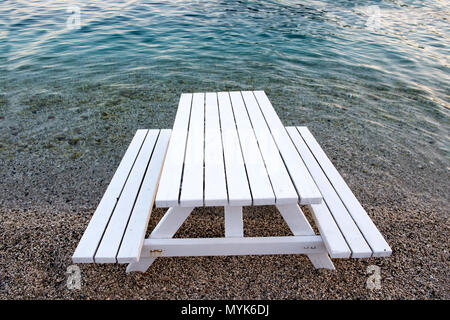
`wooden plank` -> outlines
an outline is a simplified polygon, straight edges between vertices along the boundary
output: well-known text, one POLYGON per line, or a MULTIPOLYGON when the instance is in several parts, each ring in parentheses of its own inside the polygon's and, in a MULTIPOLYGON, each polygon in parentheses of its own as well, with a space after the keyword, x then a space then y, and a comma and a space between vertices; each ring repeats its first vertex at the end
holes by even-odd
POLYGON ((73 255, 72 259, 74 263, 94 263, 94 256, 104 232, 107 226, 115 206, 124 186, 138 153, 147 134, 148 130, 138 130, 127 149, 118 167, 99 204, 86 229, 73 255))
POLYGON ((275 142, 287 168, 298 193, 300 204, 308 204, 319 203, 322 201, 322 197, 316 185, 308 172, 306 167, 291 141, 283 125, 266 95, 263 91, 254 91, 254 95, 258 102, 260 108, 263 113, 275 142))
POLYGON ((229 206, 244 206, 252 204, 252 199, 249 187, 241 149, 235 123, 229 95, 227 92, 218 92, 218 102, 222 136, 226 179, 229 202, 229 206))
POLYGON ((326 253, 326 249, 320 236, 313 235, 311 236, 295 236, 273 237, 217 238, 161 239, 145 239, 142 261, 146 258, 177 256, 218 256, 241 255, 289 254, 305 254, 326 253))
POLYGON ((128 221, 132 211, 147 167, 154 149, 159 132, 159 130, 149 130, 141 149, 138 155, 121 194, 98 248, 94 259, 96 263, 113 263, 117 261, 116 258, 128 221))
POLYGON ((242 94, 248 114, 250 118, 253 129, 269 176, 276 199, 276 204, 283 204, 296 203, 298 200, 298 196, 294 186, 291 180, 278 150, 277 146, 274 141, 256 100, 252 92, 244 91, 242 94))
MULTIPOLYGON (((334 219, 324 201, 320 204, 314 204, 309 206, 313 212, 313 217, 326 246, 331 258, 347 258, 351 256, 351 251, 346 242, 334 219)), ((293 141, 300 138, 301 139, 298 133, 294 127, 286 127, 288 133, 293 141)))
POLYGON ((373 257, 379 257, 388 256, 393 252, 373 222, 359 202, 334 166, 311 133, 306 127, 297 127, 298 131, 306 143, 329 180, 353 219, 362 233, 373 252, 373 257))
POLYGON ((349 258, 351 255, 351 250, 347 244, 332 215, 329 210, 324 201, 320 204, 315 204, 309 205, 311 210, 313 213, 313 217, 315 221, 326 247, 329 254, 331 258, 349 258))
MULTIPOLYGON (((349 214, 324 173, 294 126, 287 129, 299 153, 305 162, 308 169, 324 198, 326 204, 334 218, 340 230, 352 252, 352 257, 359 258, 371 256, 372 252, 361 233, 349 214)), ((320 211, 321 207, 312 206, 313 210, 319 210, 316 218, 320 218, 326 212, 320 211)), ((327 223, 327 221, 320 220, 319 223, 322 227, 322 223, 327 223)), ((324 234, 324 238, 328 236, 328 234, 324 234)))
POLYGON ((179 205, 179 197, 183 167, 188 129, 192 98, 192 94, 182 94, 180 99, 176 116, 167 152, 166 159, 164 163, 163 169, 155 201, 156 207, 171 207, 179 205))
POLYGON ((204 192, 203 188, 204 178, 203 172, 204 158, 204 117, 205 93, 194 93, 192 101, 191 114, 189 124, 189 128, 182 182, 180 200, 180 206, 189 207, 204 206, 203 197, 204 192))
POLYGON ((228 203, 228 199, 226 185, 222 140, 220 128, 220 124, 217 97, 217 93, 206 93, 205 102, 205 160, 205 169, 204 202, 205 206, 223 206, 228 203))
POLYGON ((236 124, 244 161, 247 172, 250 187, 253 200, 253 205, 271 205, 275 204, 275 197, 269 177, 260 151, 258 145, 254 131, 249 118, 240 92, 230 92, 230 96, 235 117, 236 124))
POLYGON ((129 221, 117 256, 118 263, 135 262, 139 260, 144 239, 151 213, 161 172, 162 167, 166 153, 168 144, 170 138, 171 130, 165 129, 161 130, 147 169, 129 221))

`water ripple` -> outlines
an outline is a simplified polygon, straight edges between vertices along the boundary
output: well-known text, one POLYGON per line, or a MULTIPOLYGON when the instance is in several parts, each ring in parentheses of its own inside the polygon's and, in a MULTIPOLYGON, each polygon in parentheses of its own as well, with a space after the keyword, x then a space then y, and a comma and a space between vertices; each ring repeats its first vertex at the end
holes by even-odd
POLYGON ((152 90, 172 85, 172 94, 176 96, 187 87, 199 90, 256 88, 274 93, 286 101, 286 109, 295 112, 302 110, 317 117, 346 118, 371 128, 386 130, 386 136, 396 134, 413 143, 431 138, 445 155, 449 152, 448 126, 449 106, 449 1, 334 1, 316 0, 300 4, 295 1, 107 1, 21 1, 2 2, 0 41, 0 67, 3 73, 2 95, 12 96, 27 81, 28 93, 21 93, 23 99, 50 83, 72 82, 87 83, 101 81, 114 87, 129 86, 132 78, 136 87, 146 86, 152 90), (71 6, 80 8, 80 28, 69 29, 67 23, 73 13, 71 6), (291 100, 293 95, 298 96, 301 103, 291 100))

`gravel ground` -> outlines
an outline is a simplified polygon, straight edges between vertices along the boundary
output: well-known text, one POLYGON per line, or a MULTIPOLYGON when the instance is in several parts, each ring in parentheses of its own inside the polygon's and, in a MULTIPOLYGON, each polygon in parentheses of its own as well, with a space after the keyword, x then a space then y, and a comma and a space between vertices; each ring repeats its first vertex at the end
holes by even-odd
MULTIPOLYGON (((56 212, 50 207, 37 210, 10 210, 7 215, 2 211, 0 256, 1 266, 1 275, 0 299, 20 298, 123 299, 356 299, 449 299, 447 237, 448 227, 438 213, 429 208, 418 207, 415 211, 399 208, 369 207, 369 212, 394 249, 394 254, 387 259, 334 260, 336 271, 315 270, 305 256, 301 255, 229 257, 165 258, 158 259, 145 274, 135 273, 125 275, 125 265, 81 265, 82 283, 81 290, 69 290, 66 286, 66 269, 71 263, 70 257, 89 220, 91 209, 56 212), (366 286, 367 276, 366 271, 369 264, 381 267, 381 290, 369 290, 366 286)), ((265 207, 261 210, 250 209, 244 210, 245 236, 289 235, 288 228, 273 207, 265 207)), ((221 209, 196 209, 176 235, 198 237, 219 236, 223 235, 223 213, 221 209)), ((151 226, 162 216, 163 210, 154 210, 151 226)))
MULTIPOLYGON (((270 256, 173 258, 159 258, 146 273, 125 275, 125 265, 81 265, 82 290, 69 290, 66 286, 66 269, 71 263, 71 256, 88 223, 120 157, 120 149, 117 157, 88 166, 79 161, 68 162, 64 165, 43 160, 36 169, 36 159, 28 162, 29 168, 24 168, 25 159, 5 159, 1 165, 12 169, 3 173, 2 182, 4 191, 0 219, 0 299, 30 298, 111 299, 368 299, 446 299, 450 298, 448 270, 448 242, 449 228, 446 203, 436 201, 422 202, 424 196, 405 191, 399 192, 396 180, 369 179, 364 175, 344 175, 352 188, 393 249, 393 256, 384 259, 334 260, 336 271, 315 270, 304 255, 270 256), (366 288, 367 268, 370 264, 381 267, 381 290, 370 290, 366 288)), ((274 206, 244 209, 245 236, 289 235, 289 230, 274 206)), ((175 236, 210 237, 223 235, 223 210, 219 208, 200 208, 195 210, 175 236)), ((149 229, 154 227, 164 212, 160 209, 154 209, 149 229)), ((374 171, 370 176, 378 176, 374 171)))

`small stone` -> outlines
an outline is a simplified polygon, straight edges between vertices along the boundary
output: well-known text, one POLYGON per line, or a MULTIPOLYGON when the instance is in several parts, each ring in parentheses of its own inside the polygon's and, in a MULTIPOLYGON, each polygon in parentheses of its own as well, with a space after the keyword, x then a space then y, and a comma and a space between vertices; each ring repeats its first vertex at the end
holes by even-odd
POLYGON ((83 154, 80 152, 75 152, 71 154, 70 158, 73 160, 78 158, 83 154))
POLYGON ((108 118, 108 113, 104 111, 101 113, 101 118, 104 120, 108 118))
POLYGON ((75 145, 79 142, 80 138, 81 137, 76 137, 69 139, 68 142, 70 145, 75 145))

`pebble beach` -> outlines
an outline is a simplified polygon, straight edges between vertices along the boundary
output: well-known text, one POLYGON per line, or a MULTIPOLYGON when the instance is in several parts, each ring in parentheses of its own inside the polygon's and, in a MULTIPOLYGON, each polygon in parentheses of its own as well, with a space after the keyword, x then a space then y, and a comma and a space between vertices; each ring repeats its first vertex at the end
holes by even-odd
MULTIPOLYGON (((17 135, 7 132, 9 138, 17 141, 10 149, 2 150, 0 183, 2 188, 0 224, 0 298, 5 299, 265 299, 448 299, 448 200, 444 191, 447 187, 446 171, 439 173, 435 166, 428 164, 411 165, 409 160, 400 166, 388 165, 389 158, 383 159, 367 153, 366 141, 361 139, 347 139, 345 130, 329 124, 333 129, 322 131, 310 126, 311 130, 393 249, 392 257, 380 259, 334 259, 336 271, 315 270, 304 255, 271 256, 166 258, 158 259, 146 273, 125 273, 125 265, 81 265, 82 285, 81 290, 68 290, 66 268, 72 265, 71 256, 138 125, 136 120, 146 113, 144 108, 142 113, 130 118, 128 114, 117 120, 122 130, 106 130, 102 135, 94 126, 86 125, 80 130, 83 134, 51 127, 24 149, 18 141, 25 138, 19 129, 17 135), (367 269, 371 264, 381 267, 381 290, 367 289, 367 269), (95 148, 99 144, 95 138, 86 139, 90 136, 102 136, 102 148, 95 148), (55 145, 50 148, 42 147, 49 144, 55 145)), ((265 236, 290 235, 290 231, 275 207, 244 208, 244 236, 265 236)), ((177 233, 175 237, 221 237, 224 233, 223 208, 197 208, 177 233)), ((83 118, 83 112, 74 110, 72 116, 63 121, 80 124, 91 120, 83 118)), ((154 208, 148 230, 153 228, 165 212, 154 208)), ((100 110, 93 121, 108 126, 108 119, 100 110)), ((39 127, 37 118, 32 125, 21 122, 24 126, 39 127)), ((313 225, 310 213, 303 208, 313 225)))

